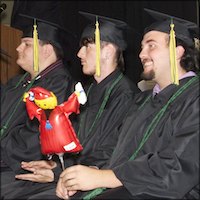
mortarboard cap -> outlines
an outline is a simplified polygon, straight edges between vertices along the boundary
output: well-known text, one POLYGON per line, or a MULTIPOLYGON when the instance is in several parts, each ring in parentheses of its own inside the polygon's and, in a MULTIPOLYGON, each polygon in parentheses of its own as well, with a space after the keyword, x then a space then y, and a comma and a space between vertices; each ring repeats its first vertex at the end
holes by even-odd
POLYGON ((173 20, 175 33, 176 37, 177 38, 183 41, 188 45, 190 46, 194 46, 194 38, 199 38, 199 29, 197 25, 197 24, 194 23, 183 19, 168 15, 169 14, 160 13, 160 12, 144 8, 145 11, 156 21, 146 28, 145 27, 144 33, 146 33, 152 30, 155 30, 166 33, 170 33, 170 26, 171 20, 173 20))
POLYGON ((96 19, 97 19, 99 23, 100 35, 100 40, 103 41, 109 42, 115 44, 123 50, 125 50, 127 46, 127 44, 124 35, 124 30, 128 28, 128 25, 124 22, 120 20, 110 18, 98 15, 85 12, 79 11, 79 13, 91 21, 92 23, 87 26, 83 31, 81 36, 81 40, 83 38, 95 38, 95 25, 96 19))
POLYGON ((22 29, 23 33, 22 37, 33 37, 33 28, 34 20, 36 20, 37 29, 38 35, 38 39, 45 41, 49 41, 51 44, 60 49, 63 50, 64 45, 70 45, 71 43, 76 37, 73 33, 69 31, 57 24, 50 22, 46 20, 40 19, 36 17, 26 15, 22 14, 19 14, 19 15, 28 19, 30 19, 30 22, 27 22, 26 26, 24 26, 23 31, 22 29))

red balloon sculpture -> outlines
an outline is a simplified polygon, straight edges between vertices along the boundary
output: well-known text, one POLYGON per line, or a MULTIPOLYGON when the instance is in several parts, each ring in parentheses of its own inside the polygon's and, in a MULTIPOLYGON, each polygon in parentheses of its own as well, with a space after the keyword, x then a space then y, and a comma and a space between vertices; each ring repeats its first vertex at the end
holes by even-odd
POLYGON ((41 87, 35 87, 30 89, 24 96, 24 100, 26 103, 26 107, 29 117, 32 120, 35 116, 40 123, 39 129, 40 133, 40 137, 41 149, 42 154, 47 155, 51 158, 52 154, 57 154, 59 157, 64 170, 63 153, 73 153, 80 152, 83 148, 80 143, 77 137, 71 122, 68 116, 73 113, 79 114, 80 112, 79 108, 80 104, 84 104, 87 100, 86 95, 84 91, 80 82, 75 85, 75 92, 71 94, 67 101, 57 106, 57 99, 55 95, 51 92, 41 87))

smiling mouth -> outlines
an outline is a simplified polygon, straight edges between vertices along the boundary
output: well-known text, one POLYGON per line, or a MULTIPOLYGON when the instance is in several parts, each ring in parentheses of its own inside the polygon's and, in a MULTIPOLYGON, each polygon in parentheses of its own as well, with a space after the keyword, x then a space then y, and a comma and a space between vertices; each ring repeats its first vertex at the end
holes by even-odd
POLYGON ((144 72, 148 72, 152 70, 153 69, 152 64, 153 63, 150 64, 149 62, 147 65, 147 63, 143 65, 143 68, 144 72))
POLYGON ((152 66, 153 62, 151 61, 147 62, 144 62, 143 65, 144 68, 152 66))

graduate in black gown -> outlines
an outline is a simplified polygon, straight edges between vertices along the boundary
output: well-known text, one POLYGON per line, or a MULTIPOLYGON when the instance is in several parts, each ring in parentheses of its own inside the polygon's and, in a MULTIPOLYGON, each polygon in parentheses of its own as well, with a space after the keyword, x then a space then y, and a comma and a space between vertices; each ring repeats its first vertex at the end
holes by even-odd
POLYGON ((36 20, 37 30, 39 42, 39 46, 38 50, 39 54, 39 70, 34 72, 33 63, 33 25, 34 21, 32 17, 27 25, 27 28, 23 30, 23 35, 21 40, 21 44, 17 47, 18 56, 17 63, 26 73, 23 75, 18 75, 12 79, 5 85, 1 98, 1 186, 7 183, 10 183, 15 180, 15 174, 24 173, 26 172, 21 167, 21 161, 28 161, 42 159, 43 157, 41 153, 40 147, 38 126, 39 125, 36 119, 32 121, 28 118, 25 102, 23 102, 23 94, 32 87, 39 86, 51 91, 57 96, 59 104, 65 101, 72 92, 73 90, 74 82, 66 67, 63 63, 63 56, 64 54, 62 46, 62 35, 65 35, 65 42, 70 42, 74 36, 70 34, 55 24, 39 19, 36 20))
POLYGON ((60 198, 67 199, 74 199, 83 198, 88 199, 92 198, 101 199, 199 199, 199 110, 199 47, 195 46, 195 42, 194 38, 198 36, 198 28, 196 24, 175 17, 171 17, 152 10, 145 10, 158 21, 157 21, 145 29, 144 37, 141 43, 141 51, 139 56, 143 65, 144 70, 142 74, 143 79, 149 80, 153 80, 157 83, 152 91, 147 91, 136 96, 130 108, 124 123, 120 129, 120 135, 118 142, 111 159, 109 166, 101 170, 91 168, 81 165, 73 166, 68 168, 61 174, 57 187, 57 194, 60 198), (72 196, 75 192, 80 190, 85 191, 90 191, 80 197, 79 193, 72 196), (172 42, 174 42, 173 25, 175 30, 176 40, 174 48, 170 48, 172 42))
MULTIPOLYGON (((87 90, 87 104, 81 109, 80 120, 77 129, 77 135, 83 147, 83 151, 79 154, 75 155, 65 154, 65 168, 72 165, 83 164, 95 168, 101 168, 107 165, 119 138, 118 131, 115 132, 114 129, 120 127, 129 108, 135 94, 139 92, 139 90, 123 73, 124 66, 123 53, 127 45, 124 37, 124 33, 127 27, 126 23, 121 21, 103 17, 104 16, 98 16, 98 21, 100 25, 100 38, 101 42, 100 51, 100 74, 97 74, 96 54, 95 29, 96 15, 85 13, 80 13, 93 22, 87 26, 82 33, 80 43, 81 47, 77 55, 80 59, 83 73, 90 76, 93 76, 93 81, 87 90)), ((52 199, 57 198, 55 193, 58 176, 62 172, 58 165, 44 161, 32 161, 34 162, 23 163, 21 167, 31 171, 27 174, 22 174, 17 176, 18 179, 26 180, 28 181, 19 181, 3 189, 2 196, 6 199, 12 199, 16 198, 21 199, 52 199)))

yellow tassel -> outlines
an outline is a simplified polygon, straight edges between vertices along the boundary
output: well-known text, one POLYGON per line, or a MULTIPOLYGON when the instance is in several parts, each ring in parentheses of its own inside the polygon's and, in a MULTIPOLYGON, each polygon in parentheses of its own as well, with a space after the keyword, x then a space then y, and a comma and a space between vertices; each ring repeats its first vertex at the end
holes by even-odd
POLYGON ((34 23, 33 27, 34 27, 33 33, 34 45, 33 43, 34 53, 34 59, 33 63, 34 67, 34 72, 36 72, 34 73, 39 72, 39 63, 38 48, 39 48, 38 45, 38 37, 37 28, 36 21, 34 18, 34 23))
POLYGON ((99 25, 98 20, 96 20, 96 24, 95 35, 96 52, 96 76, 100 76, 100 36, 99 25))
POLYGON ((171 75, 172 83, 177 84, 175 85, 179 85, 178 69, 177 65, 176 54, 176 45, 175 34, 173 21, 171 21, 170 28, 171 26, 170 33, 170 41, 169 45, 170 51, 170 59, 171 71, 171 75))

